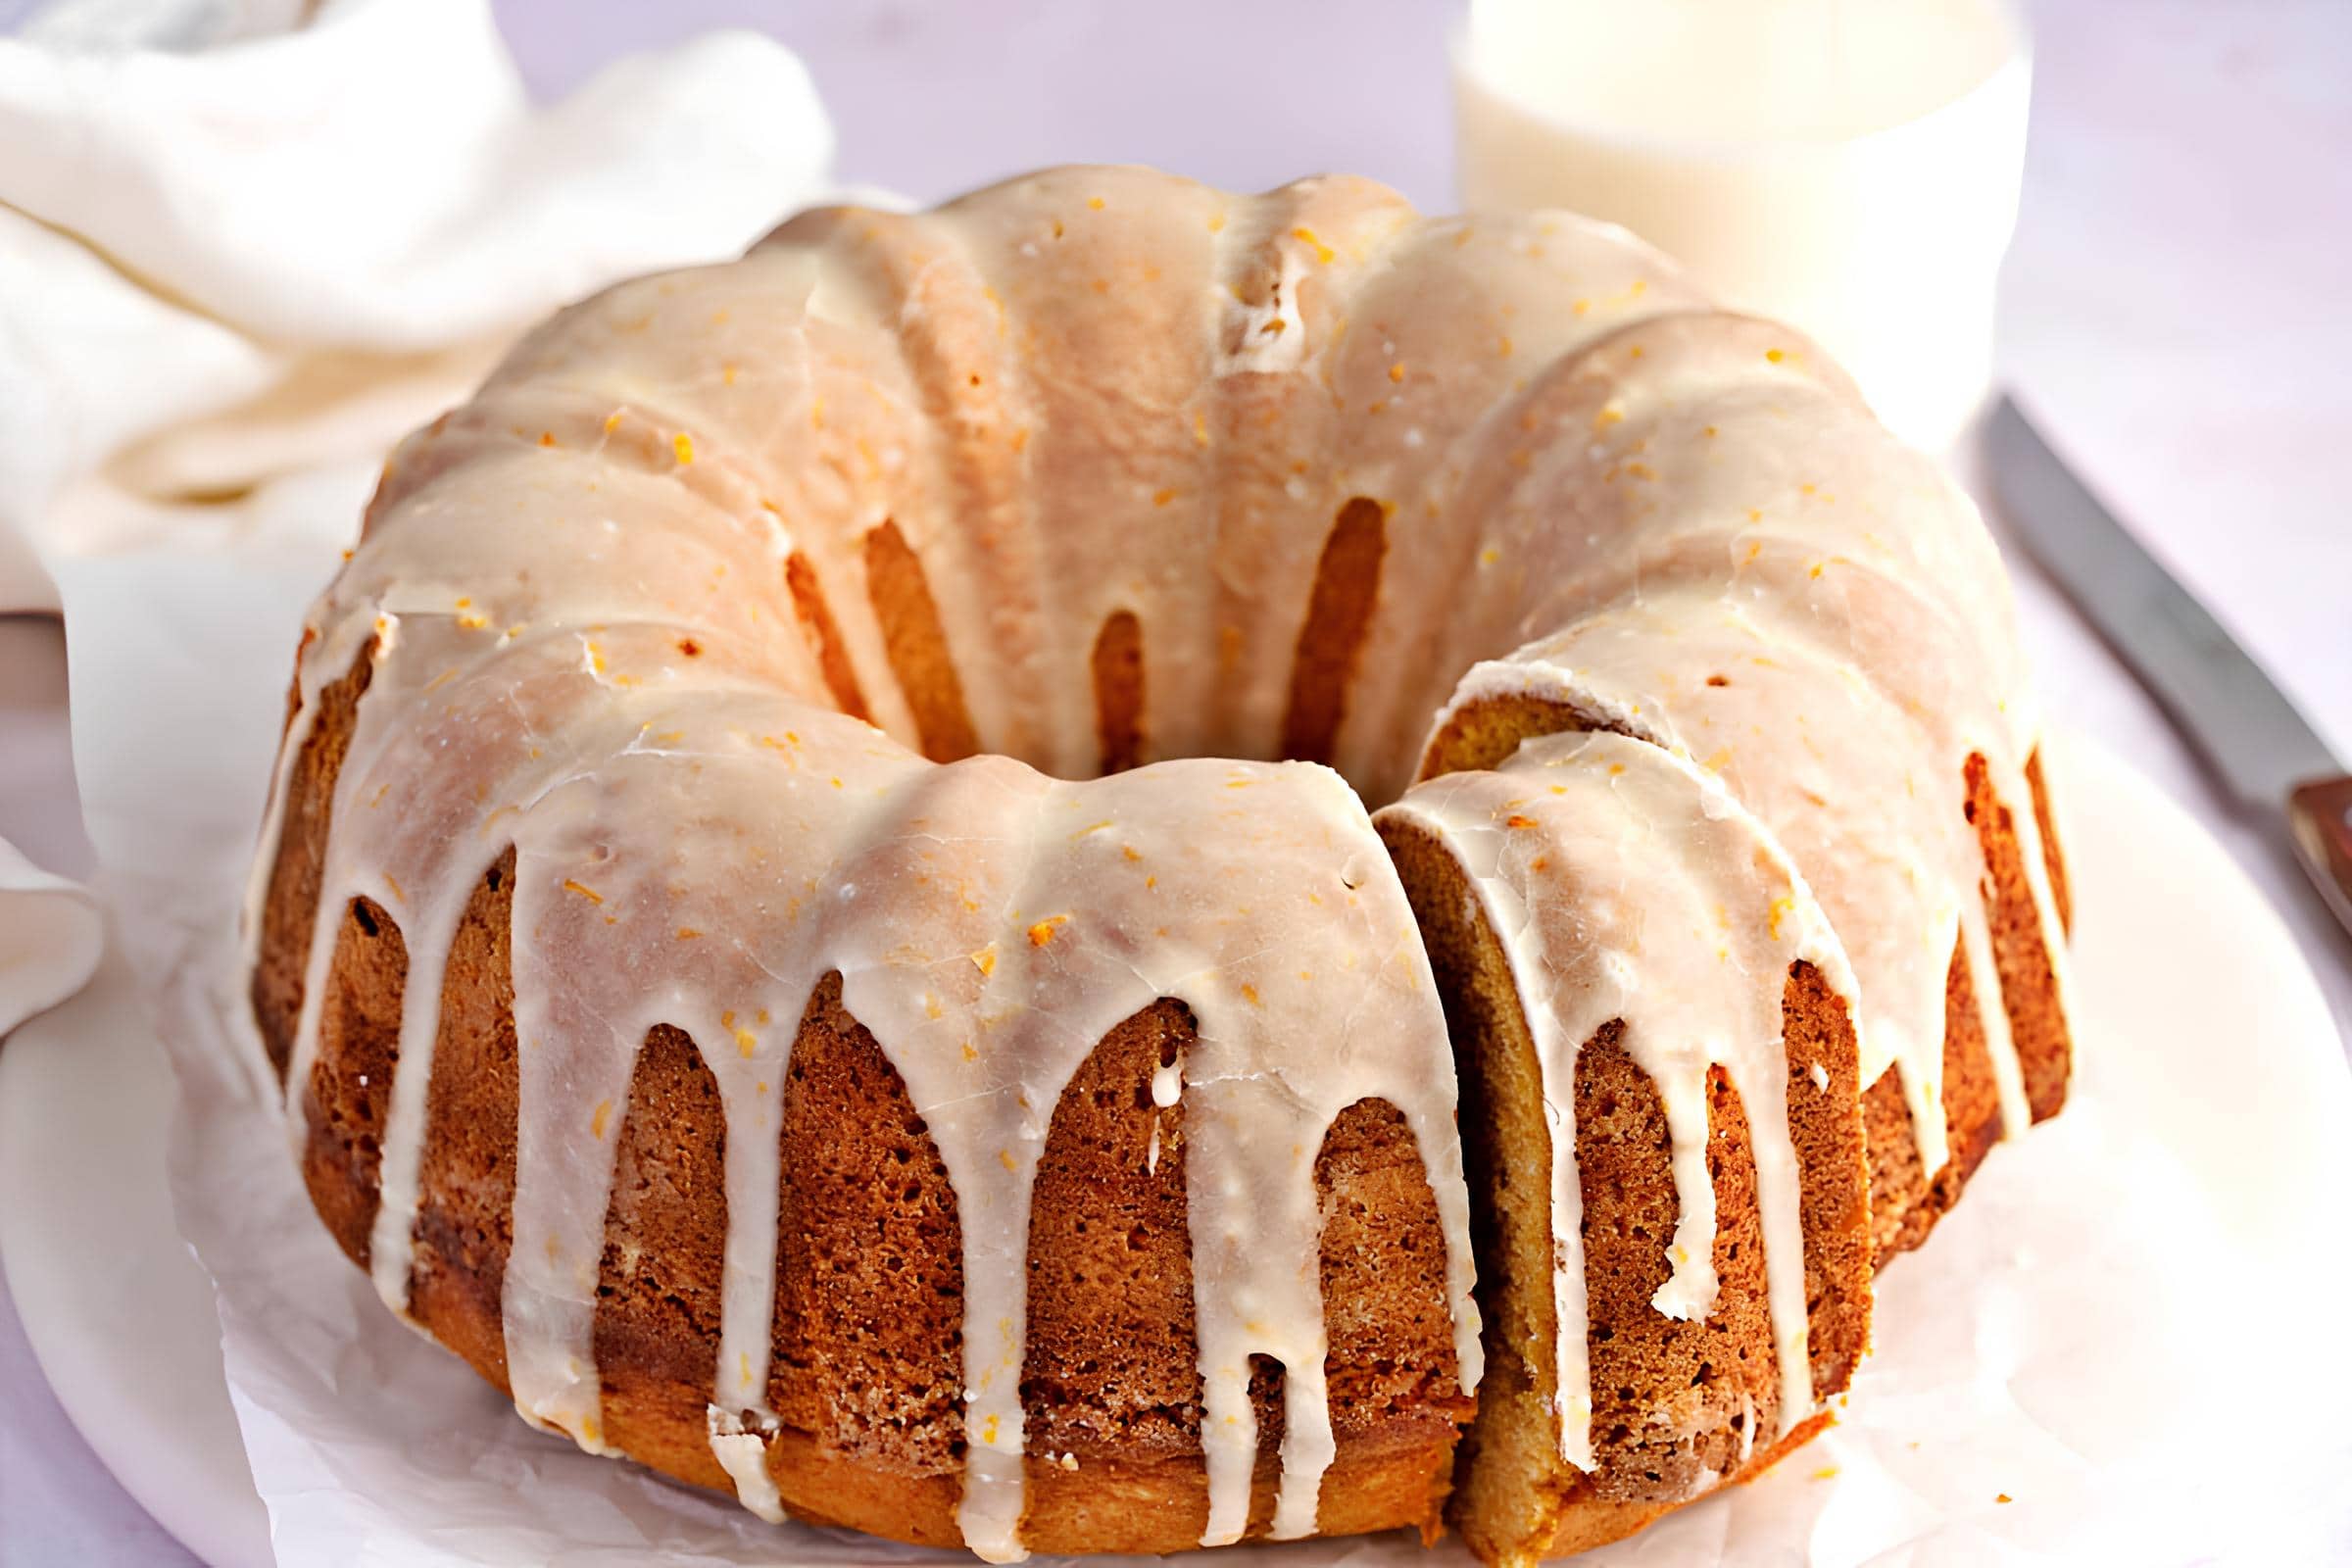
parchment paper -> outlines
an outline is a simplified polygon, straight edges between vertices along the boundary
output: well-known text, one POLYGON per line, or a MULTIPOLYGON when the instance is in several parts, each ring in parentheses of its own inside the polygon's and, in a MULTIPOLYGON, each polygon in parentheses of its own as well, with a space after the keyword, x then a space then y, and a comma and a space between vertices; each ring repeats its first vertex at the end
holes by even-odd
MULTIPOLYGON (((2104 1035, 2094 1004, 2132 974, 2083 974, 2077 1096, 2061 1119, 1994 1155, 1925 1251, 1900 1259, 1880 1285, 1875 1348, 1835 1430, 1759 1483, 1703 1503, 1588 1560, 1600 1565, 2318 1561, 2352 1546, 2352 1405, 2339 1345, 2352 1293, 2352 1169, 2339 1081, 2271 1069, 2256 1041, 2211 1040, 2197 1058, 2154 1060, 2148 1042, 2104 1035)), ((179 1223, 217 1284, 228 1382, 281 1562, 292 1564, 867 1564, 964 1560, 837 1532, 764 1525, 733 1505, 529 1431, 468 1369, 389 1316, 309 1210, 283 1134, 233 1041, 232 909, 252 844, 302 609, 334 561, 319 547, 293 559, 158 559, 65 564, 77 766, 105 882, 183 1085, 171 1156, 179 1223)), ((1467 1563, 1451 1543, 1430 1555, 1402 1536, 1233 1550, 1225 1560, 1311 1568, 1327 1564, 1467 1563)))

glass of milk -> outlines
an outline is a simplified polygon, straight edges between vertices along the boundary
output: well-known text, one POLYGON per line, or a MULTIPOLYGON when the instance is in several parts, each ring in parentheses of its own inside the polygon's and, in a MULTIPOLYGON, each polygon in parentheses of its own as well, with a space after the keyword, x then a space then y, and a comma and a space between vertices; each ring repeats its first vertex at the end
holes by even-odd
POLYGON ((1814 337, 1854 375, 1882 417, 1907 441, 1943 451, 1973 416, 1989 383, 1995 279, 2016 217, 2026 132, 2031 59, 2022 19, 2007 0, 1472 0, 1454 59, 1460 182, 1466 210, 1557 206, 1619 222, 1677 258, 1731 307, 1789 322, 1814 337))

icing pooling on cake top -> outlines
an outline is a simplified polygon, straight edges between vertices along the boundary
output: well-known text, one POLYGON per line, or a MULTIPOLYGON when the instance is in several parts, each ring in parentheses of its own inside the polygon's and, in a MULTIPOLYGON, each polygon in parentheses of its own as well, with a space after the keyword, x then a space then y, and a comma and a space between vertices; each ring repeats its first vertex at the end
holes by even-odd
MULTIPOLYGON (((1854 955, 1865 1058, 1899 1062, 1930 1169, 1939 1162, 1940 965, 1964 931, 1990 1029, 2001 1010, 1955 810, 1961 746, 1985 749, 2007 801, 2032 737, 1997 562, 1965 501, 1879 431, 1841 378, 1790 333, 1712 313, 1666 262, 1617 230, 1564 217, 1427 220, 1370 182, 1324 178, 1243 199, 1139 170, 1054 170, 915 217, 842 210, 804 215, 738 263, 621 284, 532 333, 474 399, 395 456, 358 554, 316 611, 247 928, 253 941, 294 760, 327 683, 373 661, 342 772, 287 1096, 296 1135, 337 924, 353 897, 375 899, 401 925, 411 960, 371 1265, 386 1300, 404 1307, 441 970, 470 890, 510 843, 523 1120, 505 1313, 509 1369, 524 1414, 602 1446, 589 1327, 612 1143, 638 1043, 656 1022, 689 1032, 718 1083, 730 1129, 773 1130, 784 1055, 815 980, 830 968, 912 1094, 949 1164, 965 1229, 966 1538, 989 1556, 1018 1552, 1020 1234, 1037 1146, 1060 1084, 1105 1029, 1162 994, 1192 1005, 1201 1038, 1182 1075, 1198 1157, 1188 1166, 1214 1542, 1240 1533, 1249 1490, 1248 1353, 1283 1359, 1288 1401, 1277 1534, 1305 1534, 1330 1447, 1314 1285, 1274 1265, 1313 1258, 1312 1158, 1332 1114, 1365 1095, 1392 1100, 1413 1128, 1446 1226, 1460 1385, 1480 1364, 1445 1031, 1396 878, 1340 778, 1310 765, 1166 761, 1107 780, 1064 784, 1001 758, 925 761, 985 748, 1074 777, 1101 760, 1092 651, 1116 615, 1140 630, 1145 756, 1272 759, 1298 733, 1298 651, 1322 591, 1323 544, 1351 503, 1377 506, 1377 586, 1340 670, 1345 702, 1313 748, 1376 801, 1403 786, 1429 719, 1496 693, 1547 693, 1712 766, 1795 856, 1854 955), (1752 748, 1717 764, 1703 668, 1739 624, 1814 653, 1823 679, 1788 693, 1735 681, 1749 728, 1802 717, 1852 771, 1806 748, 1752 748), (904 608, 902 552, 927 579, 935 648, 904 608), (1928 804, 1881 815, 1897 785, 1928 804)), ((779 1506, 758 1481, 776 1206, 774 1136, 727 1139, 726 1288, 710 1442, 749 1504, 779 1506)))

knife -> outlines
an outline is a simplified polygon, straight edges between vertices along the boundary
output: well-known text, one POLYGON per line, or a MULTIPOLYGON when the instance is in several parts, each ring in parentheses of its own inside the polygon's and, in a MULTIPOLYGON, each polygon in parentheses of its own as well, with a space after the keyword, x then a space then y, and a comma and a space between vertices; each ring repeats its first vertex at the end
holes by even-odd
POLYGON ((2003 395, 1988 416, 1985 448, 1993 488, 2026 547, 2133 669, 2233 795, 2269 821, 2282 815, 2297 858, 2346 931, 2352 934, 2352 777, 2279 689, 2196 600, 2162 568, 2055 453, 2010 397, 2003 395))

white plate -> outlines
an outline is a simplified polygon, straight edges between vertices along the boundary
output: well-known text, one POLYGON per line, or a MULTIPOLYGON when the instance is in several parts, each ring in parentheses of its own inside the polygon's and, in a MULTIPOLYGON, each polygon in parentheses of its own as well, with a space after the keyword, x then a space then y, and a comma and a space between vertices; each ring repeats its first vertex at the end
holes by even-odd
POLYGON ((112 946, 92 984, 72 1001, 19 1028, 0 1051, 0 1255, 26 1339, 65 1410, 101 1459, 156 1520, 216 1568, 263 1568, 271 1563, 267 1516, 252 1481, 225 1387, 211 1284, 175 1228, 165 1165, 174 1079, 122 958, 112 946))
MULTIPOLYGON (((2271 1239, 2352 1189, 2352 1079, 2322 997, 2276 914, 2194 821, 2122 762, 2079 739, 2059 752, 2060 806, 2077 901, 2076 1001, 2100 1116, 2130 1119, 2169 1144, 2210 1211, 2235 1236, 2271 1239)), ((0 1248, 29 1342, 70 1415, 133 1495, 195 1551, 224 1568, 269 1563, 267 1519, 254 1492, 221 1378, 216 1316, 207 1282, 175 1233, 163 1164, 172 1077, 117 959, 85 995, 20 1031, 0 1054, 0 1192, 35 1199, 0 1203, 0 1248)), ((2315 1497, 2293 1540, 2340 1539, 2352 1525, 2343 1495, 2315 1497)), ((2150 1368, 2147 1409, 2071 1413, 2082 1421, 2161 1420, 2168 1368, 2150 1368)), ((1868 1421, 1868 1405, 1857 1401, 1847 1421, 1868 1421)), ((1838 1555, 1819 1532, 1815 1555, 1838 1555)))

